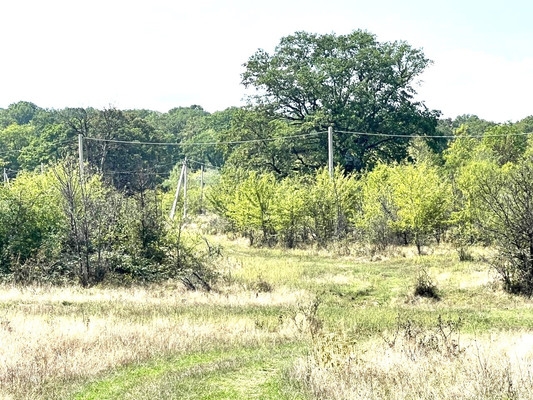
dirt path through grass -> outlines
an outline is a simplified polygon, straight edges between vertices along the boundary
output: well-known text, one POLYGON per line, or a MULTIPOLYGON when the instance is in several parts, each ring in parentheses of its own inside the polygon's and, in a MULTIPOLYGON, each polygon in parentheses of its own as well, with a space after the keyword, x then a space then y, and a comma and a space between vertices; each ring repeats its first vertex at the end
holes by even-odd
POLYGON ((75 400, 132 399, 272 399, 305 399, 284 378, 284 371, 295 357, 302 353, 302 348, 295 345, 283 345, 279 347, 238 349, 234 351, 218 351, 206 353, 195 353, 172 359, 161 360, 151 363, 125 368, 107 377, 89 384, 70 398, 75 400))

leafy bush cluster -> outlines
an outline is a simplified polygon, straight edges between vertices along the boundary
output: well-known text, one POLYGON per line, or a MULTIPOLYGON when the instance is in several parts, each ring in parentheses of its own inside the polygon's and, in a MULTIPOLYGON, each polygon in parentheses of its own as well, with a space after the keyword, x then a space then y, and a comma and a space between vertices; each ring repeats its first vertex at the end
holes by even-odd
POLYGON ((261 174, 239 170, 226 172, 219 183, 211 190, 209 198, 216 212, 228 219, 233 230, 248 238, 252 243, 282 244, 290 248, 305 243, 317 243, 322 246, 337 239, 348 237, 357 239, 365 238, 376 246, 384 247, 401 240, 407 242, 413 241, 419 248, 431 237, 437 237, 442 230, 446 228, 451 212, 451 188, 445 179, 439 176, 437 169, 426 164, 389 166, 382 164, 368 174, 345 174, 338 168, 331 179, 327 170, 321 169, 312 177, 288 177, 278 181, 272 173, 261 174))
POLYGON ((180 278, 190 288, 202 287, 208 288, 213 275, 207 264, 208 258, 217 256, 219 250, 182 233, 182 221, 169 221, 163 208, 162 193, 155 190, 144 190, 127 195, 104 183, 100 175, 91 175, 81 180, 77 170, 67 163, 49 168, 42 173, 23 173, 9 183, 0 186, 0 275, 3 279, 17 282, 78 280, 84 287, 106 280, 122 284, 137 281, 153 281, 168 278, 180 278))
POLYGON ((319 170, 313 178, 299 176, 286 178, 278 182, 272 173, 260 174, 254 171, 248 172, 238 169, 225 172, 221 177, 220 182, 210 190, 208 197, 215 212, 224 217, 230 222, 231 229, 249 239, 251 244, 275 244, 280 243, 290 248, 302 243, 313 242, 324 244, 333 239, 346 235, 349 230, 348 221, 351 211, 350 205, 357 201, 358 183, 354 177, 344 176, 340 170, 336 171, 334 179, 330 179, 327 170, 319 170))

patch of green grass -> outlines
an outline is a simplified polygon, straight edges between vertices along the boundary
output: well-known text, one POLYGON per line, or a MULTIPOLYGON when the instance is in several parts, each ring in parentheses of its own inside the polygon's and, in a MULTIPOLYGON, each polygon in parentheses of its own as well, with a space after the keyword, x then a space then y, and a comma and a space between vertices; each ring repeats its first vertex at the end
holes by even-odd
POLYGON ((388 259, 384 257, 375 262, 359 258, 341 257, 312 250, 248 249, 244 251, 239 247, 238 252, 242 266, 240 278, 254 280, 259 273, 262 278, 274 284, 274 289, 280 285, 306 290, 322 299, 318 317, 323 319, 325 328, 335 329, 340 325, 352 327, 361 332, 367 329, 369 334, 394 325, 395 317, 400 313, 406 313, 431 322, 430 315, 440 314, 464 318, 464 329, 473 332, 479 331, 528 328, 533 317, 532 302, 528 299, 511 296, 489 287, 494 278, 488 266, 478 261, 460 262, 455 252, 442 250, 423 256, 398 256, 388 259), (414 294, 420 269, 426 270, 440 296, 438 304, 432 299, 415 299, 414 294))
POLYGON ((165 360, 160 360, 153 362, 125 368, 113 373, 109 376, 89 384, 70 398, 78 400, 117 399, 131 391, 135 391, 139 385, 148 382, 159 379, 164 375, 171 372, 177 372, 182 371, 194 366, 202 365, 202 363, 208 363, 220 357, 220 352, 212 352, 204 354, 191 354, 181 358, 165 360))
POLYGON ((125 368, 90 384, 70 397, 74 400, 135 399, 161 399, 168 398, 191 399, 289 399, 304 398, 283 378, 283 371, 290 366, 290 360, 302 353, 302 346, 284 345, 284 346, 243 349, 223 352, 219 351, 191 354, 183 356, 125 368))

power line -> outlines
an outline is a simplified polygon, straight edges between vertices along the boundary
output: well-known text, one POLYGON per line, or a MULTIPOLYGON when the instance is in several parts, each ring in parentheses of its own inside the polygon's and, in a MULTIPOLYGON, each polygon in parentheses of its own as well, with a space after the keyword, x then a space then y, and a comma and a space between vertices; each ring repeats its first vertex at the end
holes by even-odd
POLYGON ((472 138, 498 137, 515 136, 525 136, 532 135, 533 132, 508 133, 504 134, 490 134, 468 135, 424 135, 414 134, 410 135, 398 134, 374 133, 365 132, 351 131, 335 130, 335 133, 341 133, 357 135, 366 136, 390 137, 405 138, 432 138, 439 139, 437 138, 449 139, 472 138))
POLYGON ((176 143, 152 142, 130 141, 119 140, 87 137, 84 137, 84 140, 88 140, 104 142, 110 143, 125 144, 147 145, 164 146, 183 146, 181 147, 190 146, 203 146, 210 145, 233 144, 239 144, 259 142, 282 140, 286 140, 296 138, 316 136, 327 132, 325 130, 320 132, 314 132, 302 134, 260 139, 239 140, 233 141, 202 142, 190 143, 185 144, 181 143, 176 143))
MULTIPOLYGON (((95 141, 122 144, 142 145, 165 146, 201 146, 231 144, 240 144, 266 142, 316 136, 326 133, 328 131, 321 131, 302 134, 270 138, 211 142, 196 142, 184 144, 183 143, 163 142, 128 141, 124 140, 106 139, 101 138, 85 137, 82 139, 95 141)), ((419 137, 423 138, 446 139, 477 138, 495 137, 516 136, 528 136, 533 134, 533 132, 523 132, 500 134, 486 134, 458 136, 459 135, 425 135, 413 134, 409 135, 389 133, 351 131, 339 130, 335 130, 335 133, 340 133, 364 136, 402 138, 415 138, 419 137)), ((0 152, 0 156, 19 153, 23 151, 26 147, 30 147, 31 143, 21 149, 11 149, 0 152)), ((44 142, 49 146, 58 146, 70 142, 75 141, 71 138, 48 143, 44 142)))
POLYGON ((83 139, 86 140, 91 141, 111 143, 124 144, 146 145, 163 146, 181 146, 183 145, 179 143, 167 142, 148 142, 134 141, 130 141, 110 139, 98 138, 88 137, 84 136, 83 139))
POLYGON ((197 161, 187 158, 187 162, 189 162, 212 169, 220 170, 222 168, 213 165, 202 162, 197 161))
POLYGON ((135 175, 154 176, 166 176, 171 174, 171 172, 148 172, 140 170, 136 171, 122 171, 112 170, 110 171, 105 171, 101 174, 104 175, 108 176, 117 175, 135 175))
MULTIPOLYGON (((11 154, 20 153, 29 147, 33 147, 31 142, 24 146, 20 149, 11 149, 0 152, 0 156, 8 155, 11 154)), ((42 142, 46 145, 51 147, 54 146, 58 146, 69 142, 73 142, 75 140, 71 138, 69 139, 65 139, 53 142, 42 142)))
MULTIPOLYGON (((133 141, 119 140, 88 137, 84 137, 85 140, 89 140, 102 142, 122 144, 144 145, 185 147, 186 146, 205 146, 212 145, 235 144, 243 144, 250 143, 267 142, 279 140, 286 140, 313 136, 317 136, 321 134, 327 133, 327 131, 321 131, 302 134, 286 136, 258 139, 239 140, 231 141, 203 142, 194 142, 185 144, 181 143, 165 142, 155 142, 133 141)), ((472 138, 498 137, 513 136, 528 136, 533 134, 533 132, 507 133, 505 134, 486 134, 459 136, 457 135, 431 135, 409 134, 382 133, 378 132, 365 132, 355 131, 335 130, 335 133, 340 133, 364 136, 402 138, 418 138, 449 139, 472 138)))

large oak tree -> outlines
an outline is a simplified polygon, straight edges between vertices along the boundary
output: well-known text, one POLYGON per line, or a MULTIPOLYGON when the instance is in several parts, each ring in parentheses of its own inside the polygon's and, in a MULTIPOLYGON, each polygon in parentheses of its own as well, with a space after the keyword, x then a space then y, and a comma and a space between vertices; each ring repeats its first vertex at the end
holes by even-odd
MULTIPOLYGON (((415 100, 417 79, 430 63, 421 50, 412 47, 404 41, 379 42, 374 35, 365 31, 357 30, 347 35, 327 34, 323 35, 301 32, 282 38, 272 55, 260 49, 244 64, 245 70, 242 76, 242 83, 248 88, 257 88, 256 96, 251 96, 252 103, 270 109, 274 117, 282 118, 297 124, 304 123, 307 130, 311 124, 315 130, 324 130, 332 124, 335 130, 335 158, 347 171, 360 170, 377 162, 404 159, 410 135, 434 135, 439 112, 429 110, 422 102, 415 100), (384 134, 396 136, 374 136, 360 133, 384 134)), ((319 148, 326 160, 326 136, 319 148)))

